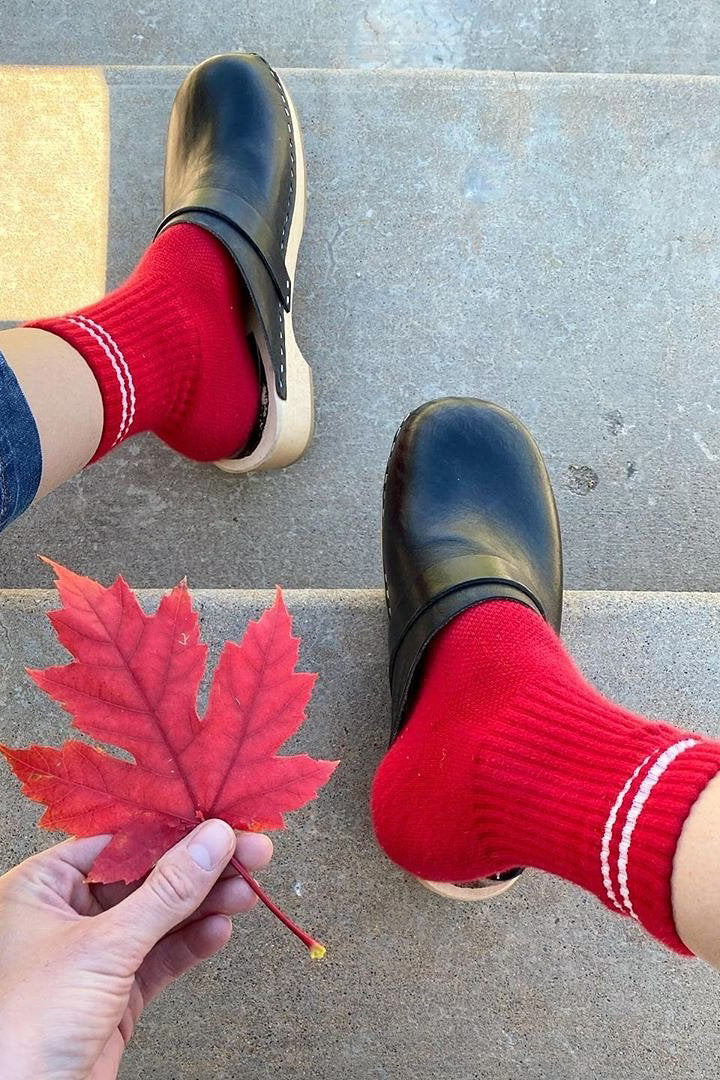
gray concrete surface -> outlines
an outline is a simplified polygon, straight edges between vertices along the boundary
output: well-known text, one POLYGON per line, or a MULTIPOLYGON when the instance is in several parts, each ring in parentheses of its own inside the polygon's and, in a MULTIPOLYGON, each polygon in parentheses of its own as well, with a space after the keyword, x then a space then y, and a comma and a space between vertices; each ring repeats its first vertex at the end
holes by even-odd
MULTIPOLYGON (((715 1072, 720 1048, 717 1019, 717 973, 665 952, 629 921, 613 916, 594 899, 555 879, 529 872, 506 898, 482 905, 448 905, 396 870, 375 848, 368 819, 367 796, 371 775, 386 746, 388 719, 384 643, 385 617, 380 593, 288 593, 287 600, 303 638, 303 667, 321 672, 318 687, 297 745, 310 752, 342 758, 341 767, 320 799, 292 817, 287 833, 277 837, 276 858, 263 880, 275 897, 328 944, 325 962, 312 966, 294 940, 262 909, 239 921, 228 951, 177 986, 148 1011, 127 1056, 123 1080, 330 1080, 521 1080, 656 1080, 657 1076, 704 1080, 715 1072)), ((581 666, 605 691, 633 709, 710 734, 720 735, 720 598, 703 594, 577 594, 567 596, 566 637, 581 666)), ((11 743, 60 742, 68 732, 66 717, 29 682, 22 669, 63 659, 43 614, 55 601, 53 593, 0 593, 0 738, 11 743)), ((0 775, 0 868, 7 866, 49 841, 33 829, 38 809, 20 795, 13 777, 0 775)), ((203 628, 214 652, 270 601, 269 593, 198 592, 203 628)))
POLYGON ((0 61, 7 63, 192 63, 215 52, 244 48, 264 52, 278 65, 305 67, 432 66, 530 70, 720 73, 720 22, 716 0, 519 0, 355 0, 336 4, 323 0, 234 3, 230 0, 133 0, 7 0, 3 7, 0 61))
MULTIPOLYGON (((42 503, 0 538, 0 586, 35 586, 45 581, 36 551, 105 576, 123 571, 139 585, 154 586, 187 573, 194 586, 372 587, 381 583, 378 538, 382 473, 395 427, 411 407, 446 392, 489 397, 516 411, 532 428, 547 458, 561 508, 569 588, 720 589, 716 528, 720 482, 717 323, 720 271, 717 195, 720 178, 720 81, 714 78, 521 75, 472 73, 290 72, 287 76, 305 124, 310 190, 308 228, 300 256, 296 309, 298 339, 316 373, 318 434, 306 459, 284 473, 238 480, 175 457, 151 437, 134 440, 42 503)), ((164 129, 181 69, 114 69, 110 71, 112 154, 109 282, 114 285, 126 275, 150 238, 159 215, 164 129)))

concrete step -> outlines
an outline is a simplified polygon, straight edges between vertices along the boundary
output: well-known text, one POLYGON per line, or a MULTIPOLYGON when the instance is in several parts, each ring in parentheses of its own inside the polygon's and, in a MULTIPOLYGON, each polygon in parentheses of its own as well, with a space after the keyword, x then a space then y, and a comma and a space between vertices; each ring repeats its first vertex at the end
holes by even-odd
POLYGON ((468 0, 369 0, 346 0, 341 5, 315 0, 299 5, 289 0, 238 5, 229 0, 157 0, 140 5, 128 2, 54 0, 29 5, 23 0, 6 0, 3 11, 2 62, 63 64, 144 63, 193 63, 204 56, 232 49, 263 51, 275 64, 306 67, 433 66, 525 70, 716 73, 720 72, 720 35, 714 0, 640 4, 635 0, 547 0, 531 6, 519 0, 489 0, 481 5, 468 0))
MULTIPOLYGON (((302 666, 321 675, 298 745, 309 752, 343 759, 325 794, 293 818, 286 834, 277 837, 276 859, 263 879, 274 897, 329 945, 326 962, 312 966, 290 937, 263 909, 239 923, 229 950, 166 996, 147 1015, 129 1050, 124 1076, 171 1077, 175 1080, 310 1080, 435 1080, 442 1075, 462 1080, 587 1080, 653 1080, 660 1075, 705 1080, 717 1061, 716 974, 666 953, 629 921, 612 916, 592 897, 540 873, 530 871, 507 897, 479 905, 451 905, 429 893, 390 864, 375 847, 366 807, 371 776, 388 743, 384 606, 380 592, 297 592, 286 595, 303 639, 302 666)), ((708 594, 568 593, 565 628, 568 644, 586 673, 607 693, 635 711, 720 736, 720 597, 708 594)), ((67 719, 25 676, 24 667, 63 661, 43 614, 57 599, 45 590, 0 592, 0 739, 11 744, 60 743, 67 735, 67 719)), ((271 593, 199 590, 195 595, 213 656, 271 601, 271 593)), ((49 840, 33 830, 38 810, 20 795, 14 779, 0 778, 0 866, 7 867, 49 840)), ((158 594, 145 593, 142 601, 154 607, 158 594)))
MULTIPOLYGON (((290 72, 286 75, 304 122, 309 168, 309 217, 297 279, 296 323, 300 344, 316 372, 318 435, 305 461, 281 474, 238 480, 177 458, 152 438, 134 441, 48 499, 0 539, 0 586, 37 586, 45 577, 33 554, 41 551, 79 568, 109 576, 121 570, 137 583, 151 587, 187 573, 196 586, 374 587, 381 583, 378 536, 383 469, 396 426, 411 407, 448 392, 488 397, 516 411, 533 430, 549 463, 561 510, 569 588, 720 589, 715 522, 720 488, 719 383, 716 345, 720 251, 717 212, 720 79, 704 78, 433 72, 290 72)), ((129 273, 158 222, 165 131, 170 103, 185 69, 108 68, 111 140, 109 285, 129 273)), ((43 205, 86 213, 87 191, 44 198, 43 205)), ((49 277, 43 244, 26 247, 40 287, 49 277)), ((70 249, 64 255, 83 273, 84 260, 70 249)))

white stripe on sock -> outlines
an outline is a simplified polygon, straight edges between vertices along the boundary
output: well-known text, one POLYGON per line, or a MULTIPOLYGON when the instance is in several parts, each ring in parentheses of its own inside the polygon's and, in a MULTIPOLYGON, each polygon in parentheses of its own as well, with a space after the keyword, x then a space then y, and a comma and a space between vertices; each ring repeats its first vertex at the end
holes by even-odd
POLYGON ((602 877, 607 896, 618 911, 622 912, 623 908, 618 899, 612 884, 609 855, 612 833, 622 804, 634 781, 653 755, 649 753, 634 771, 620 791, 611 809, 606 822, 602 838, 600 856, 602 877))
POLYGON ((78 318, 68 318, 69 322, 83 329, 100 345, 110 362, 117 378, 121 392, 122 412, 120 426, 112 446, 119 442, 125 431, 128 413, 128 397, 123 374, 113 354, 104 340, 93 328, 78 318))
POLYGON ((134 421, 136 408, 136 397, 134 383, 131 372, 123 354, 118 345, 106 329, 88 317, 81 315, 77 317, 89 328, 92 327, 102 336, 112 349, 118 362, 121 366, 126 378, 130 396, 129 413, 124 435, 128 433, 134 421))
POLYGON ((680 754, 697 744, 697 739, 685 739, 674 744, 661 753, 644 778, 633 800, 622 831, 618 857, 618 884, 625 908, 634 919, 638 918, 633 908, 628 885, 628 868, 630 847, 634 830, 641 813, 652 791, 665 772, 680 754))

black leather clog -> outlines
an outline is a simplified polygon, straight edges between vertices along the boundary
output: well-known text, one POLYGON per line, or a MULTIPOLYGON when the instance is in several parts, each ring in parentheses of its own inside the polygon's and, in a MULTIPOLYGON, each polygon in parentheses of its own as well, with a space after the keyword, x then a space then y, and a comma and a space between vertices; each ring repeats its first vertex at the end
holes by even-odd
POLYGON ((311 440, 313 427, 312 374, 296 343, 292 321, 294 276, 305 213, 305 168, 301 132, 296 109, 282 80, 266 61, 256 54, 228 54, 210 58, 190 71, 177 93, 171 113, 166 152, 163 220, 156 233, 183 221, 199 225, 217 237, 232 255, 245 283, 254 310, 248 328, 261 362, 268 403, 252 445, 239 449, 237 458, 216 463, 227 472, 244 472, 285 466, 300 457, 311 440))
MULTIPOLYGON (((400 732, 421 679, 423 659, 433 638, 455 615, 483 601, 504 598, 529 606, 559 631, 562 608, 562 556, 558 516, 549 477, 539 450, 528 430, 509 412, 491 403, 469 398, 448 398, 426 404, 411 414, 400 427, 391 451, 386 476, 383 509, 383 554, 389 624, 390 679, 392 702, 392 741, 400 732)), ((423 882, 433 890, 457 899, 481 899, 505 890, 520 873, 519 868, 469 887, 423 882)))

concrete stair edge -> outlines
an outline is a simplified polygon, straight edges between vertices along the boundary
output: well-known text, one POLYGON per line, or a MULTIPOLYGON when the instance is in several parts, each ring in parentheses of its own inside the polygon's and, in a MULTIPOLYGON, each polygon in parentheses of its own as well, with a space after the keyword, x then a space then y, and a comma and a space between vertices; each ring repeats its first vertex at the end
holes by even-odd
MULTIPOLYGON (((602 72, 565 70, 541 71, 526 69, 452 67, 447 68, 435 67, 393 66, 369 68, 336 67, 305 67, 273 65, 277 70, 291 77, 312 77, 320 75, 339 80, 345 78, 373 80, 379 77, 410 79, 420 76, 437 80, 485 80, 499 77, 546 81, 560 79, 611 81, 671 81, 679 84, 697 82, 720 82, 720 73, 643 72, 602 72)), ((124 78, 151 83, 167 74, 177 76, 178 81, 192 68, 190 64, 97 64, 88 66, 98 68, 105 72, 112 84, 122 84, 124 78)), ((38 65, 51 68, 57 65, 38 65)))
MULTIPOLYGON (((646 604, 660 609, 665 605, 696 607, 720 605, 720 591, 696 590, 569 589, 564 591, 564 605, 573 608, 602 603, 646 604)), ((384 607, 384 591, 380 588, 355 587, 299 588, 281 586, 288 607, 293 603, 337 601, 344 603, 366 603, 370 605, 384 607)), ((216 601, 222 604, 242 604, 272 601, 276 590, 269 587, 194 587, 190 581, 188 585, 191 596, 202 602, 216 601)), ((42 604, 58 595, 52 587, 0 587, 0 605, 9 605, 26 600, 42 604)), ((162 597, 173 585, 161 587, 137 587, 132 590, 149 603, 162 597)))

